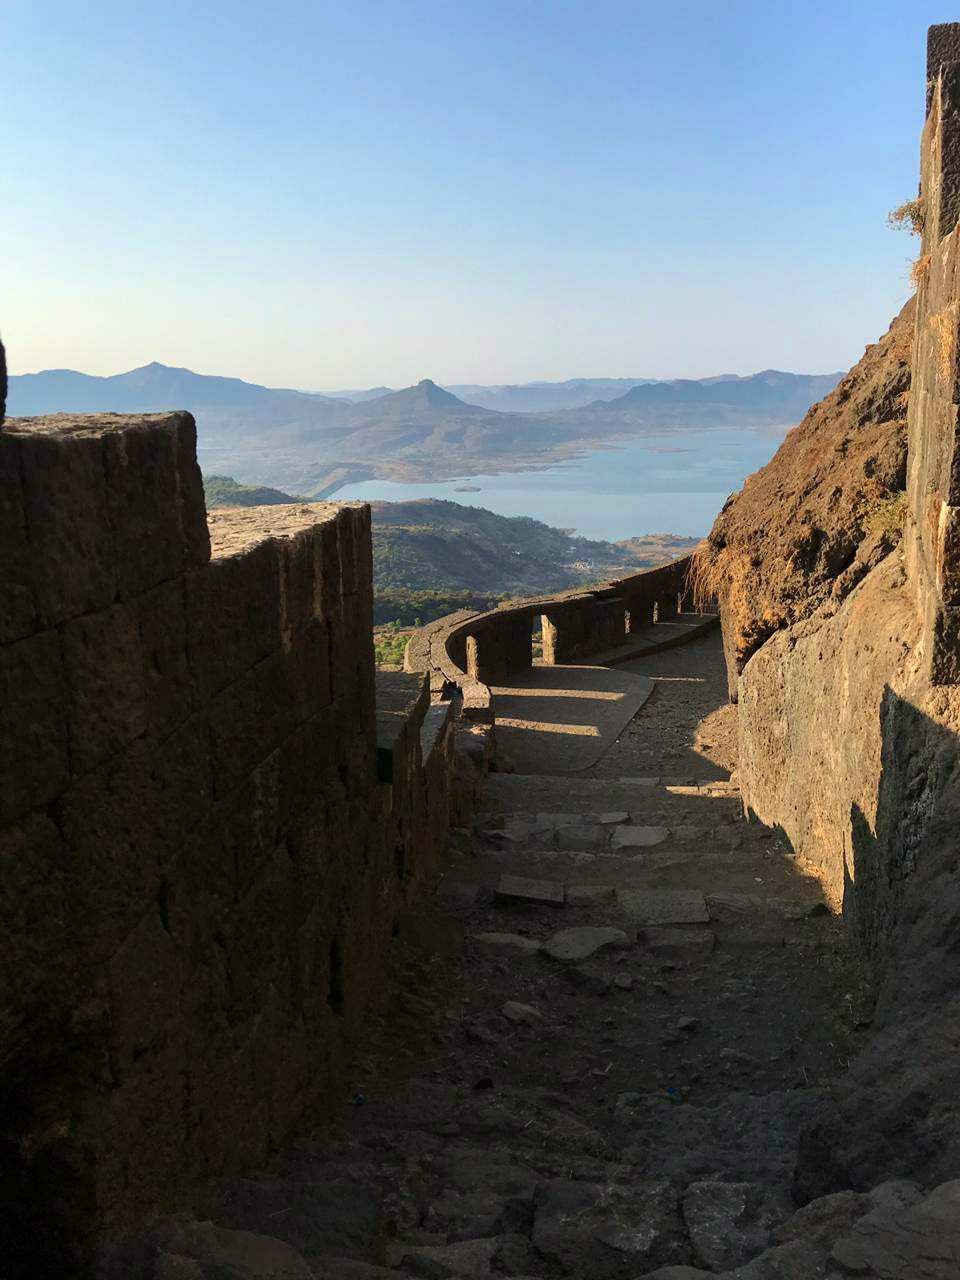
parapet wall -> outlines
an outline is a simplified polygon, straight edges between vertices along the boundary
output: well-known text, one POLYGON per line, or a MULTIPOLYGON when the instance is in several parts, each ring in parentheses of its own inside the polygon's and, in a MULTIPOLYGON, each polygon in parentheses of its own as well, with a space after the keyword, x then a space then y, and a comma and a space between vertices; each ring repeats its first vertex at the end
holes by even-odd
POLYGON ((494 704, 489 685, 508 680, 531 666, 534 628, 541 627, 543 662, 547 665, 570 663, 628 648, 632 638, 655 622, 676 618, 685 601, 690 557, 590 589, 522 599, 483 613, 460 611, 428 624, 412 637, 404 657, 407 670, 429 673, 432 691, 439 697, 456 687, 462 696, 464 716, 477 722, 494 722, 494 704))
POLYGON ((0 1170, 5 1188, 16 1186, 4 1238, 41 1229, 69 1250, 92 1231, 112 1233, 161 1204, 169 1207, 202 1178, 263 1160, 295 1125, 321 1114, 338 1089, 395 913, 408 885, 437 862, 454 798, 449 717, 442 715, 423 750, 427 695, 411 688, 387 753, 396 761, 389 780, 379 778, 374 681, 369 507, 325 504, 216 511, 207 519, 190 415, 9 420, 0 436, 0 910, 0 1024, 3 1034, 0 1170))

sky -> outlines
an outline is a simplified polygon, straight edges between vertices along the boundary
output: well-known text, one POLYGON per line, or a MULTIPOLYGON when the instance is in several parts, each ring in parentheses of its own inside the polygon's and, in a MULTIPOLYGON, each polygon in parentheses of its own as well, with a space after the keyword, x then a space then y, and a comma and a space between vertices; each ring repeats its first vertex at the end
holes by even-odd
POLYGON ((916 194, 926 25, 960 16, 923 0, 679 0, 671 4, 618 0, 271 0, 171 0, 153 7, 122 0, 5 0, 3 27, 4 198, 0 203, 0 326, 14 374, 61 366, 106 375, 155 361, 272 385, 324 390, 435 381, 497 383, 582 376, 695 377, 768 368, 824 373, 850 367, 906 300, 913 239, 887 226, 886 212, 916 194))

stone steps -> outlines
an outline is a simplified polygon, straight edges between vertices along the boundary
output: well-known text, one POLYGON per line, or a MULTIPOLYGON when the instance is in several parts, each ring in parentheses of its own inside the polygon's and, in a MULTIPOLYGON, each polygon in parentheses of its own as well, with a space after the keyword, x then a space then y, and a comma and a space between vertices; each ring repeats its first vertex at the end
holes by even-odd
POLYGON ((715 777, 697 779, 693 774, 667 775, 653 774, 643 777, 610 778, 493 773, 485 781, 480 816, 481 820, 498 816, 545 813, 597 814, 617 810, 642 813, 660 808, 728 815, 731 820, 741 812, 739 787, 728 779, 715 777))
MULTIPOLYGON (((846 1030, 820 1014, 837 989, 837 921, 824 910, 818 883, 793 861, 776 833, 744 820, 738 787, 695 753, 678 762, 674 739, 658 754, 653 736, 648 776, 491 774, 476 824, 457 831, 436 893, 398 924, 384 1012, 370 1025, 372 1073, 360 1073, 335 1143, 320 1144, 305 1165, 278 1171, 281 1185, 249 1182, 202 1211, 219 1224, 275 1238, 278 1265, 270 1280, 500 1280, 651 1280, 660 1266, 681 1268, 670 1280, 806 1280, 831 1274, 825 1263, 834 1238, 817 1223, 834 1213, 837 1237, 873 1205, 865 1195, 814 1214, 814 1243, 795 1243, 790 1192, 801 1133, 833 1116, 825 1088, 846 1048, 846 1030), (319 1189, 307 1196, 297 1190, 304 1176, 319 1189), (768 1250, 752 1272, 748 1259, 768 1250)), ((205 1260, 199 1273, 174 1263, 150 1280, 214 1280, 205 1260)), ((177 1240, 170 1253, 198 1257, 177 1240)), ((231 1243, 205 1238, 206 1249, 231 1243)))

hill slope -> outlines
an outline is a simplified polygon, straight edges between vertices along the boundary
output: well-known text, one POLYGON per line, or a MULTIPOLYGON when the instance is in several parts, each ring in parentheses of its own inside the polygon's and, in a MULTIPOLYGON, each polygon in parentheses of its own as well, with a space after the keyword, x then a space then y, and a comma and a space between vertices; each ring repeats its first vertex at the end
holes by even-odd
POLYGON ((537 594, 640 570, 685 554, 697 546, 697 539, 664 535, 613 543, 580 538, 530 518, 501 516, 485 510, 434 499, 400 503, 372 503, 374 576, 377 588, 400 587, 411 589, 462 590, 508 594, 537 594))
POLYGON ((697 573, 705 589, 719 594, 725 602, 724 621, 729 657, 739 670, 769 635, 808 616, 830 600, 838 603, 900 538, 895 496, 905 487, 906 423, 915 304, 911 298, 880 341, 868 347, 861 360, 785 439, 770 463, 748 478, 741 491, 728 501, 697 558, 697 573))
MULTIPOLYGON (((487 592, 497 595, 536 594, 651 567, 691 552, 698 540, 669 534, 638 537, 619 543, 588 540, 525 517, 504 517, 486 510, 443 501, 426 499, 400 503, 372 502, 374 582, 378 595, 395 588, 407 593, 487 592)), ((235 505, 248 506, 298 502, 296 497, 271 488, 240 485, 229 477, 207 476, 204 481, 208 506, 235 505)))

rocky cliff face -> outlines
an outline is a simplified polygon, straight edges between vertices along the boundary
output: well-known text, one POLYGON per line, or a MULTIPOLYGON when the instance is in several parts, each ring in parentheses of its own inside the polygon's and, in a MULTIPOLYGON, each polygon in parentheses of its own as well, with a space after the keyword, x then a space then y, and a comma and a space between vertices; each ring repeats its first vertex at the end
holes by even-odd
POLYGON ((790 437, 779 453, 719 518, 706 552, 709 573, 719 574, 729 673, 739 701, 740 778, 745 807, 764 822, 781 827, 795 850, 816 866, 835 904, 841 909, 860 948, 874 1000, 871 1045, 838 1084, 834 1118, 808 1134, 801 1148, 796 1188, 799 1199, 907 1174, 932 1184, 960 1174, 960 1063, 955 1050, 960 1030, 960 880, 956 868, 956 833, 960 815, 960 688, 933 684, 927 668, 924 620, 897 527, 869 528, 869 509, 902 485, 906 446, 903 410, 910 369, 904 362, 914 308, 909 307, 885 337, 790 437))
POLYGON ((879 342, 868 347, 863 357, 829 396, 812 408, 800 425, 790 432, 770 464, 747 479, 743 489, 729 499, 696 561, 696 579, 703 595, 718 595, 722 601, 725 643, 733 693, 737 675, 765 640, 828 605, 835 609, 865 575, 900 541, 900 516, 896 497, 905 487, 907 440, 906 423, 915 304, 911 299, 879 342))
POLYGON ((779 825, 797 852, 818 866, 859 943, 873 993, 872 1042, 837 1085, 833 1120, 810 1131, 802 1145, 795 1187, 800 1198, 907 1174, 932 1184, 960 1173, 960 864, 956 855, 960 805, 960 242, 960 24, 931 28, 918 222, 923 228, 917 295, 883 338, 788 438, 769 466, 752 478, 721 514, 697 565, 697 581, 720 595, 731 687, 739 699, 740 780, 745 806, 766 823, 779 825))

